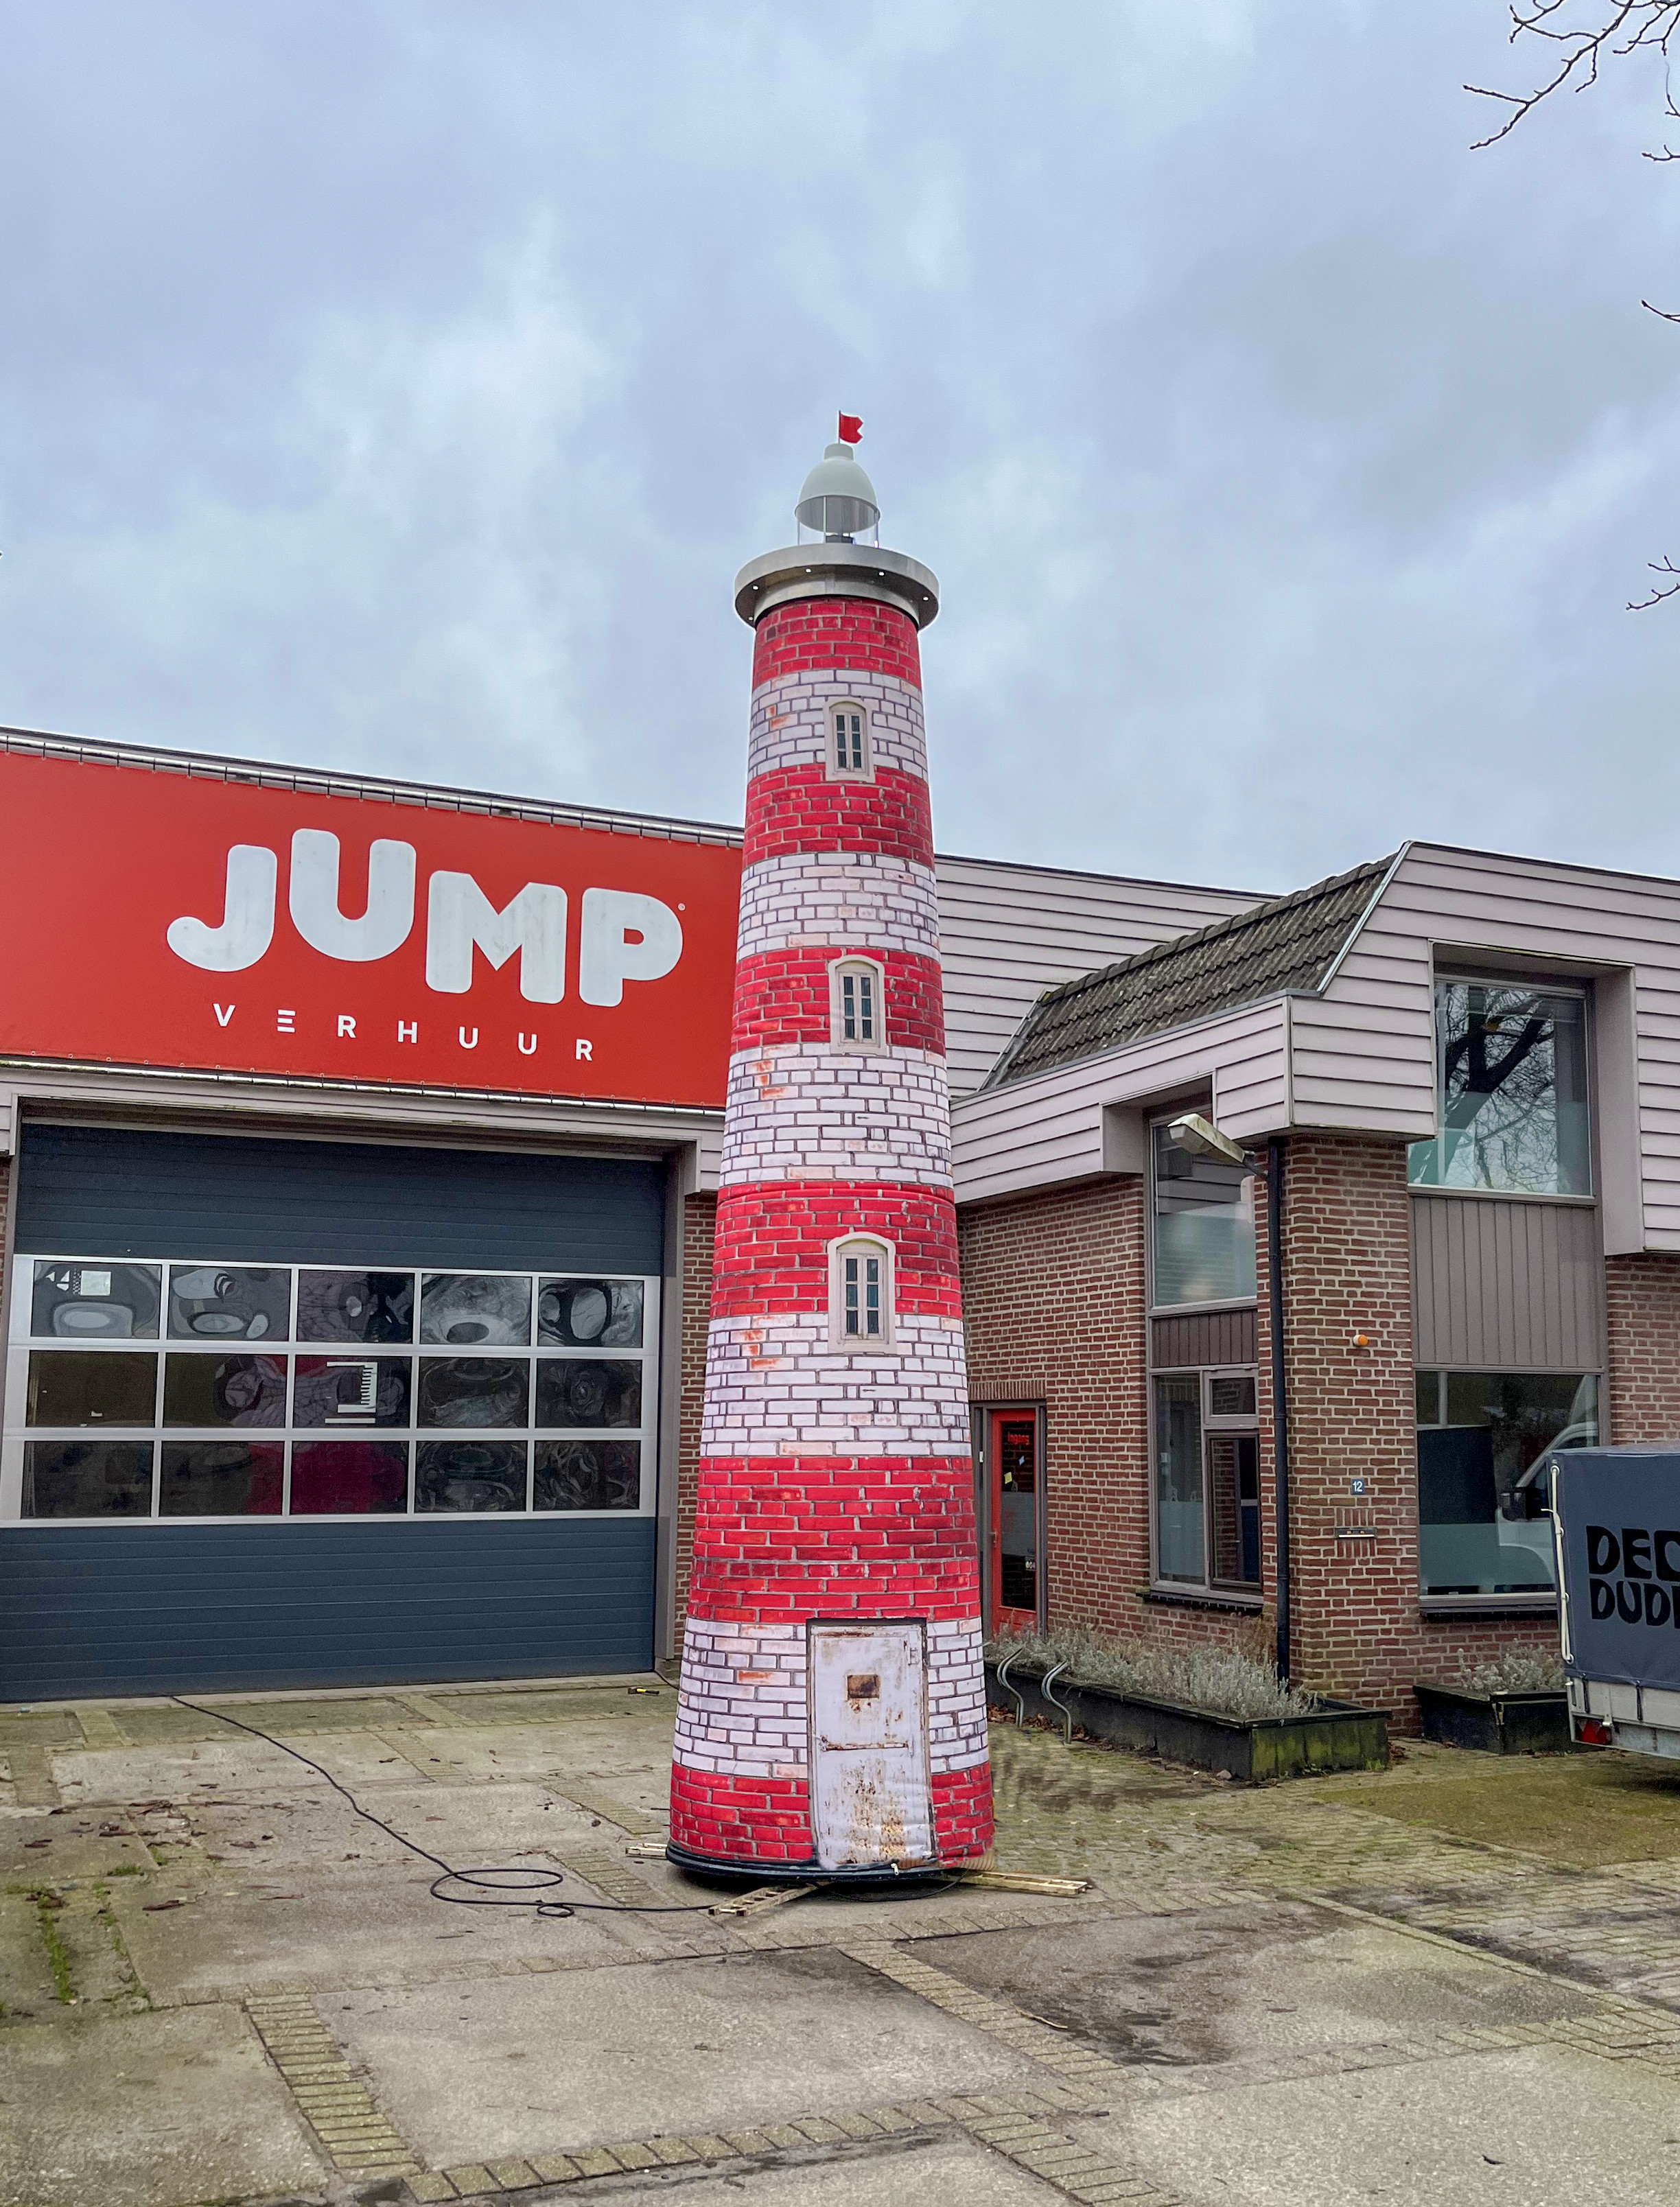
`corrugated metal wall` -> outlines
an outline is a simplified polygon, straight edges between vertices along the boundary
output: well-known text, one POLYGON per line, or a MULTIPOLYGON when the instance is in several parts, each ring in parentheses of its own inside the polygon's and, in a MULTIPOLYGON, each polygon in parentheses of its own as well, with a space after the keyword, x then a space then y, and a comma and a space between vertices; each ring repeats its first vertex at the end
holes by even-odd
POLYGON ((1208 1366, 1253 1366, 1256 1361, 1257 1322, 1253 1307, 1243 1308, 1188 1313, 1153 1319, 1151 1363, 1156 1370, 1208 1366))
POLYGON ((255 1262, 523 1269, 552 1266, 655 1275, 661 1270, 664 1168, 651 1161, 33 1124, 24 1129, 16 1249, 69 1256, 169 1255, 255 1262))
POLYGON ((1412 1199, 1415 1356, 1418 1367, 1564 1372, 1599 1370, 1604 1361, 1603 1271, 1595 1207, 1528 1199, 1438 1195, 1412 1199))

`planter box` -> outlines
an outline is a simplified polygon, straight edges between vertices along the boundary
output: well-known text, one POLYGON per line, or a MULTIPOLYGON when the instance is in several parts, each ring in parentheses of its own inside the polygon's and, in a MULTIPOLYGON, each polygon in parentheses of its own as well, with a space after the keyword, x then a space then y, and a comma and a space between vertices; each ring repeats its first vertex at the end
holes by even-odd
POLYGON ((1424 1737, 1432 1741, 1495 1754, 1561 1752, 1574 1749, 1565 1690, 1562 1690, 1485 1695, 1440 1685, 1419 1684, 1414 1689, 1420 1704, 1424 1737))
MULTIPOLYGON (((1121 1693, 1112 1688, 1071 1683, 1064 1674, 1053 1681, 1054 1701, 1071 1710, 1075 1726, 1103 1743, 1164 1759, 1222 1772, 1249 1782, 1388 1765, 1387 1714, 1328 1700, 1306 1717, 1245 1720, 1121 1693)), ((1064 1714, 1042 1693, 1043 1668, 1011 1665, 1005 1685, 998 1685, 995 1666, 986 1663, 988 1702, 1013 1714, 1017 1690, 1028 1714, 1062 1726, 1064 1714)))

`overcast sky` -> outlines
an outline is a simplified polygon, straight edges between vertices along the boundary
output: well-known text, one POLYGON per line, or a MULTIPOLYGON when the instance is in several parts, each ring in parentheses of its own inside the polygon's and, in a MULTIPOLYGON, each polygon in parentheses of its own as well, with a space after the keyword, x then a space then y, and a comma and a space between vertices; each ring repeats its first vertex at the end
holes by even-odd
POLYGON ((702 818, 739 819, 750 645, 730 604, 735 567, 792 536, 791 503, 840 406, 861 412, 888 541, 938 571, 945 603, 924 648, 942 848, 1265 889, 1294 886, 1422 836, 1680 874, 1680 604, 1633 616, 1646 559, 1680 550, 1680 331, 1640 310, 1641 295, 1680 306, 1680 170, 1651 166, 1661 76, 1630 65, 1477 153, 1486 118, 1461 81, 1516 81, 1498 0, 1141 0, 587 5, 581 0, 0 0, 0 721, 30 727, 439 780, 702 818))

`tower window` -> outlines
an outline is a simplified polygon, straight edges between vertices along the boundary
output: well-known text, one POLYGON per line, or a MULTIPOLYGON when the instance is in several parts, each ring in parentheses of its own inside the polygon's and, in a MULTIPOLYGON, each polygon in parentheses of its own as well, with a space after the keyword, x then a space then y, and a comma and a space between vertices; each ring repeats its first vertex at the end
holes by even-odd
POLYGON ((873 773, 868 715, 862 705, 848 701, 830 707, 828 767, 831 776, 868 778, 873 773))
POLYGON ((849 959, 835 961, 831 969, 831 1039, 837 1047, 857 1050, 874 1050, 884 1047, 884 976, 881 967, 872 960, 849 959))
POLYGON ((831 1345, 840 1349, 873 1349, 892 1345, 892 1245, 876 1237, 852 1236, 831 1245, 831 1345))

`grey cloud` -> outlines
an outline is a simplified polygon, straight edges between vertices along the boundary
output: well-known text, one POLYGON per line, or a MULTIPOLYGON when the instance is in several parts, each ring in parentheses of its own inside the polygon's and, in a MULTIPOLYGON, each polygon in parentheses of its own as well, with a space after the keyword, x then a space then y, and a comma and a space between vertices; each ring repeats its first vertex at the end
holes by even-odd
POLYGON ((1417 834, 1672 871, 1680 866, 1671 728, 1680 613, 1626 615, 1645 559, 1674 548, 1680 334, 1639 310, 1677 269, 1680 188, 1642 162, 1660 88, 1629 70, 1480 155, 1462 81, 1509 71, 1497 4, 1253 4, 864 5, 848 10, 268 0, 243 8, 69 0, 0 16, 0 182, 9 269, 0 373, 0 716, 15 722, 716 817, 738 816, 748 646, 728 602, 734 567, 788 535, 792 495, 840 404, 863 410, 888 537, 940 570, 946 606, 925 646, 942 843, 950 848, 1272 888, 1333 870, 1417 834))

